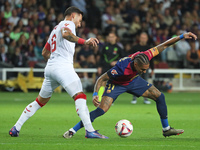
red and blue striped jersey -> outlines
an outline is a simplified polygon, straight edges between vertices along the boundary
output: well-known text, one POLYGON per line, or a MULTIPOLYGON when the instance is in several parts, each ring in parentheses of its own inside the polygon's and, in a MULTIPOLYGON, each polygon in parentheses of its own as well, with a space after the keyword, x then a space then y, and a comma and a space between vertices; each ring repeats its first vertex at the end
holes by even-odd
POLYGON ((143 53, 147 55, 150 61, 153 57, 154 57, 159 54, 159 53, 156 47, 153 48, 143 52, 139 52, 139 51, 135 53, 130 55, 127 57, 122 58, 117 62, 115 66, 108 71, 107 72, 108 75, 110 79, 108 82, 112 84, 127 85, 134 81, 135 78, 139 75, 137 71, 132 68, 132 66, 133 60, 135 56, 141 53, 143 53))

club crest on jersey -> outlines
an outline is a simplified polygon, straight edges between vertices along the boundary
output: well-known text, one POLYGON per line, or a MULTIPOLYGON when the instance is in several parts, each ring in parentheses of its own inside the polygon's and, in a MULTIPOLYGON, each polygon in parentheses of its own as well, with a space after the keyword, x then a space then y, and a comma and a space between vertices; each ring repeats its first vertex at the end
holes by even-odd
POLYGON ((111 93, 111 90, 107 90, 107 93, 111 93))
POLYGON ((70 24, 66 23, 63 25, 67 26, 70 24))
POLYGON ((111 72, 112 75, 114 75, 118 74, 116 70, 114 68, 111 72))

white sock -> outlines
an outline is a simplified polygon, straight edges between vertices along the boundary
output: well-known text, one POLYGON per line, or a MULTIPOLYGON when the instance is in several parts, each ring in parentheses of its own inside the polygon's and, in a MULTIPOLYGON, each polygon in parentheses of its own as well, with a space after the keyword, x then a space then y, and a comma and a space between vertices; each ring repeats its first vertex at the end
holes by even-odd
POLYGON ((163 128, 163 131, 166 131, 170 129, 170 126, 163 128))
POLYGON ((25 108, 20 117, 16 123, 15 126, 18 131, 20 131, 21 128, 24 123, 34 114, 37 110, 41 108, 42 107, 38 104, 39 103, 35 101, 31 103, 25 108))
POLYGON ((75 134, 77 132, 72 128, 68 130, 71 131, 75 134))
POLYGON ((81 119, 85 128, 85 130, 89 131, 90 132, 95 131, 93 127, 90 119, 89 112, 88 108, 86 104, 86 100, 81 98, 77 99, 75 102, 76 110, 78 115, 81 119))

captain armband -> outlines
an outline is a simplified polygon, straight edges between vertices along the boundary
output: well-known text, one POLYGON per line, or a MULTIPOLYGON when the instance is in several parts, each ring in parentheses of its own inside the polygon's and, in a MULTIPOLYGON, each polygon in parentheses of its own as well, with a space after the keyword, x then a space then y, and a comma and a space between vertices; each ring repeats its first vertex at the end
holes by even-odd
POLYGON ((156 48, 158 47, 154 47, 150 49, 151 53, 152 53, 153 57, 157 56, 159 53, 158 49, 156 48))

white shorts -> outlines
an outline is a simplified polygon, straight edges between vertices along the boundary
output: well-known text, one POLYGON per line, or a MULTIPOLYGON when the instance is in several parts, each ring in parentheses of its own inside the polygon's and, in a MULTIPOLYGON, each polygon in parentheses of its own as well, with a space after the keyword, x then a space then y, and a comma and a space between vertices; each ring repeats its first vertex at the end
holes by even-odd
POLYGON ((44 76, 45 78, 43 82, 42 87, 39 94, 42 98, 47 98, 51 97, 52 94, 55 88, 56 88, 60 85, 65 89, 68 94, 72 97, 77 93, 83 91, 81 81, 74 69, 72 64, 64 64, 62 65, 47 65, 45 68, 44 76))

